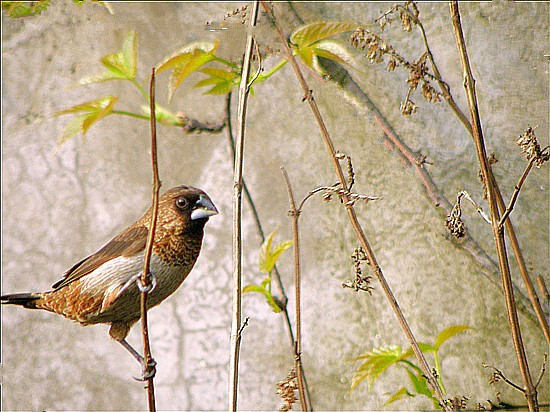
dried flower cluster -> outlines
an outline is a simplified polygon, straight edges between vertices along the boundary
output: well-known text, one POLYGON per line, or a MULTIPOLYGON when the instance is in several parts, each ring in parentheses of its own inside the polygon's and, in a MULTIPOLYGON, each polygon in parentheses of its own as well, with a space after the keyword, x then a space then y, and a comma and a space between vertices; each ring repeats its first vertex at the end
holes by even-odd
POLYGON ((368 263, 368 259, 364 251, 361 246, 356 248, 351 256, 353 262, 355 273, 355 279, 352 281, 347 281, 342 284, 342 288, 351 288, 358 292, 360 290, 368 292, 371 296, 373 288, 370 283, 372 276, 363 276, 361 266, 362 262, 368 263))
POLYGON ((277 394, 282 398, 283 404, 279 407, 279 411, 287 411, 291 410, 292 406, 297 400, 295 392, 298 388, 296 371, 293 367, 285 379, 277 383, 277 394))
POLYGON ((238 8, 229 13, 227 13, 224 17, 224 22, 226 21, 230 18, 236 17, 236 16, 240 17, 240 22, 241 24, 245 24, 247 15, 247 11, 248 5, 244 5, 240 8, 238 8))
POLYGON ((355 182, 355 175, 351 158, 351 156, 341 153, 337 152, 335 156, 337 160, 346 160, 346 166, 348 177, 348 190, 351 190, 355 182))
POLYGON ((323 192, 323 200, 328 202, 332 200, 332 195, 337 195, 343 203, 343 197, 347 196, 348 200, 346 203, 347 206, 351 205, 352 207, 357 201, 361 201, 365 203, 369 203, 371 201, 380 200, 383 198, 374 196, 364 195, 353 193, 349 191, 336 186, 329 186, 320 188, 323 192))
POLYGON ((550 159, 550 155, 547 151, 548 147, 542 150, 538 142, 534 132, 534 128, 529 127, 516 141, 516 142, 521 149, 521 152, 526 155, 527 160, 535 159, 536 166, 539 167, 545 162, 550 159))
MULTIPOLYGON (((417 107, 410 98, 411 91, 416 90, 422 81, 421 93, 427 101, 434 103, 441 101, 442 94, 435 89, 430 82, 430 80, 439 80, 428 71, 427 62, 428 53, 426 52, 419 57, 416 61, 410 62, 406 60, 399 54, 395 50, 392 46, 388 44, 378 35, 362 27, 358 27, 350 37, 350 41, 353 46, 362 50, 367 50, 366 56, 371 63, 380 63, 384 61, 384 56, 389 56, 386 68, 389 71, 393 71, 396 67, 401 66, 405 68, 410 72, 407 81, 409 88, 405 102, 401 102, 400 109, 403 115, 410 115, 416 111, 417 107)), ((404 13, 401 15, 411 16, 410 12, 404 13)))
POLYGON ((445 225, 452 235, 457 238, 465 237, 465 226, 461 218, 460 198, 458 198, 456 203, 453 207, 450 214, 447 217, 445 221, 445 225))
POLYGON ((412 29, 411 23, 418 24, 418 18, 419 12, 415 2, 411 1, 407 1, 402 5, 394 5, 387 11, 380 16, 374 21, 379 23, 383 31, 386 25, 391 26, 393 20, 390 16, 395 13, 399 11, 399 17, 403 30, 410 32, 412 29))

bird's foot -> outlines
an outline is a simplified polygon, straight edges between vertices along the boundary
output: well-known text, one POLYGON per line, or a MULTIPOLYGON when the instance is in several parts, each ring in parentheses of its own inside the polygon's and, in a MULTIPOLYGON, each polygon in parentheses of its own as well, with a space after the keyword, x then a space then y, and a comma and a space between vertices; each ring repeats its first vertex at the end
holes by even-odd
POLYGON ((137 378, 138 377, 133 377, 134 380, 142 382, 153 378, 156 374, 156 367, 157 363, 154 359, 150 359, 150 360, 147 364, 144 359, 141 362, 142 368, 142 372, 141 377, 137 378))

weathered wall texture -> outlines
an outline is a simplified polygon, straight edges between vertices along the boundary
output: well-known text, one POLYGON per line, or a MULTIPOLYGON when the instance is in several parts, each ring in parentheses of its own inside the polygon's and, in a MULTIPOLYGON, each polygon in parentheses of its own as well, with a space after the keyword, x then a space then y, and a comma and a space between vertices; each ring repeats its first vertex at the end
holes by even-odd
MULTIPOLYGON (((2 293, 47 290, 73 263, 92 253, 141 214, 150 202, 149 125, 144 121, 111 115, 92 128, 85 139, 78 137, 54 152, 56 139, 69 117, 50 118, 56 111, 106 95, 119 95, 118 109, 138 111, 143 99, 128 83, 116 82, 77 88, 67 88, 81 77, 102 71, 98 59, 118 49, 126 31, 137 30, 139 37, 139 75, 144 82, 152 66, 179 47, 192 41, 221 39, 220 53, 238 62, 244 46, 245 30, 235 19, 223 34, 203 30, 206 21, 220 21, 237 3, 113 3, 114 15, 99 5, 86 2, 81 8, 68 1, 55 2, 39 16, 14 20, 2 14, 2 293)), ((498 365, 513 381, 520 382, 501 292, 478 273, 480 269, 465 252, 450 243, 441 217, 424 193, 420 180, 381 141, 381 131, 366 110, 359 110, 333 85, 310 77, 315 96, 339 151, 353 155, 358 192, 385 197, 382 201, 356 207, 389 283, 419 340, 429 342, 445 327, 464 323, 476 329, 458 336, 442 350, 444 377, 449 395, 466 395, 474 402, 495 398, 482 362, 498 365)), ((176 294, 150 314, 151 339, 158 372, 156 383, 159 410, 225 409, 228 373, 231 291, 232 162, 226 134, 188 136, 178 129, 159 126, 160 172, 164 190, 183 183, 203 188, 222 212, 207 225, 203 251, 191 276, 176 294)), ((303 301, 303 356, 316 410, 380 410, 389 393, 408 383, 404 372, 393 371, 381 377, 369 394, 366 383, 352 391, 348 390, 356 363, 347 361, 373 347, 392 344, 408 345, 376 281, 373 296, 341 288, 341 283, 353 276, 350 254, 358 244, 339 202, 325 203, 316 197, 309 202, 302 217, 303 301)), ((105 325, 83 328, 57 316, 10 307, 2 307, 2 406, 4 410, 133 410, 145 407, 145 391, 130 376, 140 373, 135 361, 108 337, 105 325)), ((548 3, 497 2, 461 4, 464 29, 475 76, 488 149, 500 159, 493 168, 507 199, 526 164, 513 140, 530 125, 535 127, 542 145, 548 145, 548 3)), ((250 99, 244 173, 267 233, 279 226, 278 240, 291 238, 287 198, 278 167, 285 165, 300 197, 315 187, 336 181, 320 136, 289 65, 269 81, 256 87, 250 99)), ((358 54, 353 74, 410 147, 427 155, 435 182, 451 200, 463 188, 482 203, 476 153, 471 139, 444 103, 433 105, 416 96, 419 112, 410 119, 399 114, 399 103, 406 96, 405 71, 388 72, 358 54)), ((279 406, 274 384, 285 377, 293 361, 282 317, 272 313, 259 296, 244 296, 244 315, 251 318, 243 336, 240 405, 242 410, 273 410, 279 406)), ((531 173, 512 216, 532 275, 541 274, 548 281, 548 167, 531 173)), ((419 7, 434 54, 461 107, 466 110, 460 67, 446 3, 420 3, 419 7)), ((224 115, 224 97, 203 96, 188 78, 169 104, 166 99, 167 74, 158 77, 158 103, 202 121, 220 121, 224 115)), ((353 20, 374 28, 373 19, 391 4, 365 3, 300 3, 295 8, 308 23, 320 19, 353 20)), ((263 279, 256 266, 260 241, 248 207, 244 208, 245 283, 263 279)), ((521 314, 527 352, 535 376, 547 349, 542 334, 521 314)), ((410 60, 418 58, 422 46, 417 33, 406 34, 396 25, 383 33, 410 60)), ((490 228, 465 204, 465 224, 490 256, 496 256, 490 228)), ((293 297, 291 253, 279 262, 288 295, 293 297)), ((399 409, 430 408, 427 399, 414 398, 392 405, 399 409)), ((273 44, 277 36, 263 18, 260 40, 273 44)), ((501 384, 502 399, 516 403, 526 402, 520 395, 501 384)), ((548 380, 540 387, 541 400, 548 401, 548 380)), ((140 345, 139 328, 134 328, 129 341, 140 345)), ((294 28, 289 20, 284 20, 287 33, 294 28)))

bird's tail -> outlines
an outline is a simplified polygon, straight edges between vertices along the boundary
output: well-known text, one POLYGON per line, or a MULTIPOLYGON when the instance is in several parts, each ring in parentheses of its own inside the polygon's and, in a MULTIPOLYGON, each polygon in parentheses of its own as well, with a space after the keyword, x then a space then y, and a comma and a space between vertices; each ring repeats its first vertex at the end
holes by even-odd
POLYGON ((11 304, 23 306, 23 307, 33 309, 37 309, 36 302, 38 300, 42 297, 40 293, 18 293, 16 294, 11 294, 0 296, 0 304, 11 304))

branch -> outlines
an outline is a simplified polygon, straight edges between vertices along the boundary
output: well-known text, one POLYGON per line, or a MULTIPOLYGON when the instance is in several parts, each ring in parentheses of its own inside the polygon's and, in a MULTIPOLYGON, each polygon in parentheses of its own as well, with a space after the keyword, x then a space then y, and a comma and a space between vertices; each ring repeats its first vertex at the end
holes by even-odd
POLYGON ((495 371, 489 383, 493 384, 497 382, 502 379, 505 382, 510 386, 519 391, 525 394, 525 390, 523 388, 506 378, 502 372, 498 369, 491 365, 483 364, 481 365, 485 368, 491 368, 495 371))
POLYGON ((536 160, 537 159, 533 157, 526 168, 520 179, 518 183, 514 188, 514 191, 509 204, 503 214, 499 223, 499 227, 503 227, 502 226, 512 211, 522 186, 532 168, 532 167, 536 160))
POLYGON ((310 107, 317 122, 330 157, 344 193, 342 196, 350 221, 356 233, 369 260, 369 264, 373 272, 380 282, 383 290, 419 362, 429 384, 433 389, 438 399, 446 410, 450 410, 449 406, 443 402, 443 393, 432 373, 404 316, 378 264, 373 251, 359 222, 352 203, 349 203, 349 199, 346 193, 348 190, 346 178, 338 159, 336 157, 336 151, 308 84, 303 75, 291 51, 285 36, 272 11, 265 1, 261 1, 262 5, 267 12, 272 14, 274 23, 287 55, 287 57, 293 68, 304 92, 305 100, 307 100, 310 107))
POLYGON ((149 284, 150 270, 150 264, 154 238, 156 229, 158 210, 160 183, 158 171, 156 133, 155 94, 155 68, 153 68, 150 83, 151 134, 151 150, 153 177, 152 212, 144 259, 144 269, 141 278, 141 284, 142 286, 140 298, 141 314, 142 334, 144 351, 145 375, 151 375, 146 378, 146 388, 148 395, 148 403, 149 411, 156 411, 154 385, 153 381, 154 375, 154 361, 152 357, 148 334, 147 315, 147 298, 148 294, 153 288, 154 283, 149 284))
POLYGON ((295 288, 295 294, 296 338, 294 346, 295 358, 295 365, 297 376, 300 399, 302 410, 308 412, 312 410, 310 400, 305 387, 303 368, 301 357, 301 287, 299 235, 299 217, 302 209, 296 209, 296 205, 292 189, 288 175, 284 167, 280 167, 283 175, 289 198, 290 206, 290 215, 292 218, 293 238, 294 260, 295 288))
MULTIPOLYGON (((242 179, 245 123, 247 103, 249 91, 248 82, 255 39, 250 33, 247 37, 239 91, 238 120, 235 163, 234 168, 233 225, 233 260, 234 264, 233 281, 233 296, 232 319, 230 365, 229 378, 229 391, 228 410, 237 411, 239 358, 241 337, 239 332, 241 328, 241 316, 242 306, 241 301, 242 279, 242 228, 241 224, 242 204, 242 179)), ((250 26, 256 26, 258 10, 258 1, 254 1, 250 18, 250 26)))
POLYGON ((475 81, 472 74, 461 25, 458 2, 455 0, 450 2, 451 17, 464 77, 464 82, 470 113, 473 134, 477 152, 490 207, 493 232, 497 250, 500 270, 505 294, 507 313, 518 363, 525 387, 525 394, 530 411, 538 411, 537 393, 532 381, 521 334, 513 292, 510 272, 502 228, 497 224, 500 220, 498 207, 496 199, 495 182, 487 159, 475 88, 475 81))

